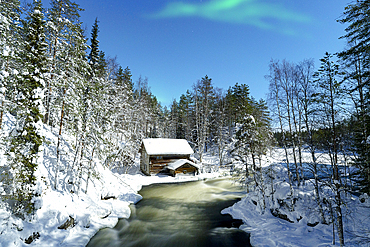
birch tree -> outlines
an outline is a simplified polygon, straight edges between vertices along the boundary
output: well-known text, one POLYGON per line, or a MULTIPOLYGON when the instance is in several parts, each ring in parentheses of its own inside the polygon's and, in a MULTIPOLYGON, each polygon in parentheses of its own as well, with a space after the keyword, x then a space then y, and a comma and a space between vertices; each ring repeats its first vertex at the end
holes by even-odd
POLYGON ((282 144, 284 149, 286 160, 288 177, 291 190, 292 192, 292 181, 290 169, 290 165, 285 133, 286 133, 285 128, 285 124, 282 107, 280 103, 282 99, 281 100, 282 95, 280 81, 281 71, 279 67, 279 63, 276 61, 271 61, 269 66, 270 74, 266 78, 270 80, 269 91, 270 93, 269 98, 271 105, 275 110, 277 119, 278 117, 279 129, 282 135, 282 144))
POLYGON ((316 149, 317 149, 314 136, 314 133, 319 124, 314 120, 318 118, 315 109, 315 105, 314 98, 312 97, 315 92, 313 80, 314 68, 314 62, 311 58, 311 60, 305 60, 299 64, 300 82, 300 94, 299 99, 302 110, 302 117, 304 125, 306 136, 304 140, 309 149, 311 156, 311 160, 309 168, 314 178, 314 184, 315 198, 318 208, 322 223, 326 223, 322 204, 322 200, 320 195, 319 180, 317 158, 316 149))

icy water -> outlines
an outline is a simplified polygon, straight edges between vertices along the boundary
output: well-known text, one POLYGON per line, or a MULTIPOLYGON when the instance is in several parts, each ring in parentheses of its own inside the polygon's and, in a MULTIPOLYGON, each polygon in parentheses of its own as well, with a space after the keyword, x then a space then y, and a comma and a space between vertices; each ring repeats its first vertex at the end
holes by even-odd
POLYGON ((230 215, 221 215, 221 210, 232 205, 243 196, 243 189, 228 179, 213 179, 211 180, 173 184, 157 184, 144 187, 139 193, 143 196, 142 200, 131 208, 132 214, 129 219, 121 219, 113 229, 108 228, 100 230, 89 242, 88 247, 97 246, 103 246, 126 247, 130 246, 140 247, 153 246, 164 247, 189 246, 194 247, 207 246, 211 247, 232 246, 250 246, 249 234, 236 228, 243 222, 237 220, 233 220, 230 215))

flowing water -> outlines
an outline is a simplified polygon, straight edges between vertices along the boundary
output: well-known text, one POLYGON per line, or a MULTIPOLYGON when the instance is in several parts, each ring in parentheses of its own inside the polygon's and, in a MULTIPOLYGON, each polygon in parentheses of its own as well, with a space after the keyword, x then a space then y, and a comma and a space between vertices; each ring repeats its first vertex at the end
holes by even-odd
POLYGON ((237 228, 242 222, 238 220, 233 220, 230 215, 221 215, 221 210, 232 205, 243 196, 243 189, 228 179, 213 179, 211 180, 174 184, 157 184, 144 187, 139 193, 144 197, 140 202, 135 205, 131 206, 132 214, 129 219, 121 219, 113 229, 109 228, 100 230, 89 242, 88 247, 97 246, 133 246, 138 247, 155 246, 162 247, 189 246, 193 247, 202 246, 218 247, 225 246, 251 246, 249 240, 249 234, 237 228))

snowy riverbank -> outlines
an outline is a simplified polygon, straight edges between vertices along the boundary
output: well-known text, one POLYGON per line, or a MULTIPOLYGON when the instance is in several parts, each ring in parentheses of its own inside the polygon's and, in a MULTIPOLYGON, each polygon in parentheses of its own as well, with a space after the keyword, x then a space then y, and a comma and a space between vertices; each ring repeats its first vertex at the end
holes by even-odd
MULTIPOLYGON (((45 141, 43 155, 37 171, 37 190, 42 192, 38 205, 38 209, 32 220, 22 220, 11 215, 5 204, 0 202, 0 247, 17 246, 85 246, 99 229, 107 227, 114 227, 120 218, 128 218, 131 214, 129 205, 137 202, 142 198, 138 193, 143 186, 155 183, 175 183, 216 177, 222 175, 218 172, 204 173, 197 176, 181 176, 177 177, 161 176, 144 176, 138 170, 138 159, 128 174, 118 174, 103 166, 98 159, 94 160, 96 174, 89 181, 88 187, 84 179, 78 194, 70 191, 67 176, 68 164, 72 163, 73 154, 67 144, 63 148, 64 155, 61 161, 58 189, 54 189, 55 181, 55 143, 58 136, 49 129, 44 128, 45 141), (71 226, 65 230, 58 228, 72 219, 71 226), (31 241, 30 236, 36 237, 31 244, 25 244, 27 240, 31 241)), ((251 234, 251 245, 256 246, 330 246, 332 242, 332 225, 319 224, 317 208, 314 198, 313 182, 308 179, 305 184, 298 188, 294 187, 294 195, 290 196, 290 187, 287 181, 287 173, 284 163, 285 156, 282 150, 277 149, 266 157, 262 168, 265 174, 272 174, 266 170, 273 168, 274 178, 274 197, 269 197, 270 192, 268 186, 265 191, 267 198, 264 203, 261 193, 254 192, 246 193, 246 197, 231 207, 223 210, 222 213, 231 215, 237 219, 242 219, 244 223, 240 228, 251 234), (297 198, 293 209, 286 206, 291 198, 297 198), (287 220, 276 217, 276 212, 284 216, 287 220), (270 209, 276 209, 274 216, 270 209)), ((359 197, 347 193, 342 195, 344 204, 342 211, 344 215, 345 241, 346 246, 370 246, 370 198, 366 195, 359 197)), ((3 132, 7 132, 13 120, 5 115, 3 132)), ((217 164, 217 158, 213 156, 206 156, 205 164, 217 164)), ((319 163, 325 165, 328 160, 324 153, 318 156, 319 163)), ((0 168, 4 167, 6 156, 0 153, 0 168)), ((323 196, 332 197, 332 191, 323 189, 323 196)), ((303 157, 308 159, 310 154, 306 152, 303 157)), ((268 180, 267 176, 264 181, 268 180)))
MULTIPOLYGON (((87 188, 86 179, 82 179, 82 190, 78 193, 71 193, 68 179, 68 164, 72 164, 73 153, 67 144, 63 146, 63 156, 60 162, 60 171, 58 189, 54 189, 55 181, 55 145, 58 135, 48 128, 44 127, 43 132, 45 139, 43 146, 43 157, 41 157, 37 171, 37 191, 43 191, 37 205, 39 208, 33 218, 25 220, 12 216, 5 203, 0 202, 0 247, 23 246, 85 246, 93 235, 100 229, 106 227, 114 227, 120 218, 128 218, 130 214, 129 204, 135 203, 142 198, 138 193, 143 186, 155 183, 161 183, 182 182, 202 179, 219 176, 219 173, 209 173, 196 176, 173 177, 165 176, 156 176, 148 177, 141 174, 138 170, 138 160, 130 170, 130 174, 122 174, 114 173, 102 165, 98 159, 94 159, 95 175, 91 177, 87 188), (71 226, 65 230, 59 228, 69 220, 71 226), (26 244, 27 240, 31 241, 30 235, 36 237, 30 244, 26 244)), ((14 123, 14 119, 10 115, 6 115, 4 119, 4 127, 3 132, 7 133, 14 123)), ((6 164, 6 156, 0 152, 0 168, 6 164)), ((0 181, 0 194, 2 189, 0 181)))
MULTIPOLYGON (((142 186, 157 183, 173 183, 197 180, 218 176, 218 173, 206 174, 202 174, 198 176, 177 177, 159 176, 148 177, 140 174, 123 175, 115 174, 100 166, 99 171, 101 176, 99 180, 94 179, 91 187, 87 193, 74 194, 66 191, 57 191, 50 188, 50 185, 43 184, 42 206, 37 212, 34 218, 31 222, 23 221, 12 216, 3 208, 0 209, 0 246, 30 246, 25 244, 25 240, 35 233, 40 235, 31 245, 38 246, 85 246, 93 235, 100 229, 106 227, 114 227, 120 218, 128 218, 130 214, 129 204, 135 203, 142 198, 138 193, 142 186), (57 228, 70 219, 71 216, 74 220, 74 226, 65 230, 57 228), (101 200, 102 197, 113 197, 107 200, 101 200)), ((45 167, 39 166, 39 176, 44 178, 49 173, 45 167)))
MULTIPOLYGON (((294 223, 273 216, 271 212, 261 210, 260 205, 255 205, 256 200, 258 199, 256 193, 251 193, 233 206, 222 211, 223 214, 228 214, 232 215, 234 219, 241 219, 245 223, 239 228, 251 234, 251 244, 254 246, 312 246, 332 246, 332 225, 319 224, 315 226, 308 226, 307 223, 312 223, 313 217, 318 217, 317 212, 315 214, 315 204, 309 199, 312 195, 311 189, 307 189, 300 192, 302 201, 298 202, 294 212, 290 212, 289 217, 303 217, 299 221, 295 219, 294 223)), ((346 202, 344 222, 345 234, 344 238, 346 246, 370 246, 369 238, 370 230, 369 216, 370 198, 368 197, 362 199, 363 203, 360 202, 359 198, 347 197, 346 202)), ((336 246, 340 245, 336 235, 336 246)))
MULTIPOLYGON (((251 234, 251 244, 254 246, 264 246, 268 247, 275 246, 332 246, 333 236, 333 224, 321 224, 317 205, 314 194, 314 181, 309 179, 305 181, 305 184, 299 187, 293 186, 293 197, 288 183, 287 170, 284 165, 284 157, 283 150, 280 149, 273 152, 269 159, 266 159, 263 168, 265 174, 273 174, 274 180, 274 192, 272 197, 270 185, 265 187, 265 198, 264 200, 261 191, 246 193, 246 197, 231 207, 223 210, 222 213, 232 215, 234 219, 240 219, 245 223, 239 228, 251 234), (294 207, 290 203, 294 200, 294 207), (278 214, 282 217, 280 218, 275 216, 278 214)), ((370 246, 370 197, 365 194, 359 197, 343 191, 342 196, 343 204, 342 208, 344 225, 344 232, 345 246, 370 246)), ((333 192, 323 185, 321 197, 326 198, 333 197, 333 192)), ((320 164, 324 164, 328 163, 328 156, 325 154, 320 154, 319 159, 320 164)), ((335 226, 335 245, 339 246, 338 234, 335 226)), ((303 159, 309 160, 310 152, 303 152, 303 159)), ((327 213, 330 209, 328 205, 324 205, 324 209, 327 213)), ((267 176, 264 178, 267 184, 270 177, 267 176)), ((345 157, 340 157, 343 162, 345 157)), ((331 221, 330 217, 326 220, 331 221)))

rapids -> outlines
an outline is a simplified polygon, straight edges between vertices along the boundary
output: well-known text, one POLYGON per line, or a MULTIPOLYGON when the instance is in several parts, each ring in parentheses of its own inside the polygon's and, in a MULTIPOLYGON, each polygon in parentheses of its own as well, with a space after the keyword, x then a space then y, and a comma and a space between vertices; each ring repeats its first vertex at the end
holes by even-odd
POLYGON ((100 230, 89 242, 88 247, 99 246, 110 246, 114 247, 123 246, 133 246, 137 247, 154 246, 162 247, 191 246, 191 247, 204 246, 216 247, 220 246, 251 246, 249 240, 249 234, 237 228, 243 223, 238 220, 233 220, 230 215, 222 215, 219 211, 232 205, 240 199, 243 195, 243 189, 228 179, 224 178, 220 179, 213 179, 202 181, 173 184, 156 184, 143 187, 140 193, 144 198, 135 205, 131 206, 131 217, 128 219, 120 219, 116 226, 112 229, 108 228, 100 230))

